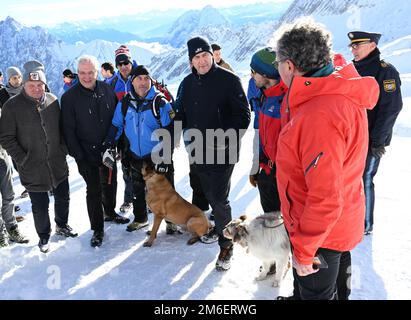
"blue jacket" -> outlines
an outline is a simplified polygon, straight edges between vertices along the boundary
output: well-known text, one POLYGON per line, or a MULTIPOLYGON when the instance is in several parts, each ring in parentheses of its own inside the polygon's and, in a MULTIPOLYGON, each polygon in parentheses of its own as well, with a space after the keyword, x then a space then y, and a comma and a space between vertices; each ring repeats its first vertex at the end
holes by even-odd
POLYGON ((63 89, 64 91, 65 92, 74 86, 79 82, 77 74, 75 74, 75 78, 68 84, 64 83, 63 89))
MULTIPOLYGON (((121 100, 127 93, 131 91, 132 84, 131 83, 131 77, 129 76, 127 80, 128 81, 124 81, 121 75, 120 71, 117 71, 113 77, 109 79, 107 79, 106 83, 110 85, 113 89, 115 94, 116 94, 118 101, 122 101, 121 100), (115 84, 112 83, 115 81, 115 84)), ((137 62, 133 60, 133 68, 135 68, 138 66, 137 62)))
POLYGON ((262 94, 261 90, 256 86, 254 78, 250 78, 248 87, 247 96, 251 109, 254 113, 255 114, 253 126, 254 129, 258 129, 259 117, 260 102, 262 94))
POLYGON ((160 108, 160 117, 161 127, 153 113, 153 100, 159 92, 152 86, 146 97, 142 100, 139 99, 130 101, 128 107, 125 119, 125 122, 122 111, 122 104, 120 101, 117 105, 112 122, 112 125, 117 128, 117 133, 114 139, 118 140, 124 130, 126 136, 130 144, 130 149, 135 157, 140 158, 146 158, 160 142, 152 139, 153 132, 158 129, 169 126, 172 121, 173 110, 169 102, 165 103, 160 108))

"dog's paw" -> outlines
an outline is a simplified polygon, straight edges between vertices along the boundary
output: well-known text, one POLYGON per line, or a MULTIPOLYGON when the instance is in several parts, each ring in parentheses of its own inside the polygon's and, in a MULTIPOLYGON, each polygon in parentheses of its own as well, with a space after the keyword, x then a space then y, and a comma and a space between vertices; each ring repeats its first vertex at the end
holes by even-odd
POLYGON ((151 247, 153 243, 154 242, 147 240, 149 241, 144 242, 143 247, 151 247))

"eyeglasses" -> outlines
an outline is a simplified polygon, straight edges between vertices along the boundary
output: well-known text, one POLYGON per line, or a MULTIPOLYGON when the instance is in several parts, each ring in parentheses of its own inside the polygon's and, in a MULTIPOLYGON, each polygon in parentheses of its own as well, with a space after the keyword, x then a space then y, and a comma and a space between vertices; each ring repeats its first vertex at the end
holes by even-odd
POLYGON ((352 43, 347 46, 351 48, 354 50, 358 49, 361 45, 370 43, 370 41, 362 41, 364 42, 352 43))
POLYGON ((126 62, 120 62, 119 61, 118 66, 126 66, 130 64, 130 62, 128 61, 124 61, 126 62))

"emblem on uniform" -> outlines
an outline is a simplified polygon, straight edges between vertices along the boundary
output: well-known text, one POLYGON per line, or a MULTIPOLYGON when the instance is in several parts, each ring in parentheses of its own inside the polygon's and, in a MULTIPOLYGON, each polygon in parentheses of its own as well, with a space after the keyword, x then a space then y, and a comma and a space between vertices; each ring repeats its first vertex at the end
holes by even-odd
POLYGON ((348 35, 350 39, 353 39, 354 37, 353 33, 349 33, 348 35))
POLYGON ((385 80, 383 81, 384 91, 387 92, 395 92, 396 90, 396 84, 395 79, 388 79, 390 80, 385 80))
POLYGON ((307 86, 311 85, 311 82, 309 81, 305 81, 305 85, 307 86))
POLYGON ((32 81, 39 81, 40 79, 39 74, 36 72, 33 72, 29 73, 29 80, 32 81))
POLYGON ((275 106, 273 105, 271 106, 270 106, 268 110, 269 112, 273 112, 275 108, 275 106))
POLYGON ((169 113, 169 117, 170 119, 174 119, 175 117, 175 111, 174 110, 170 110, 169 113))

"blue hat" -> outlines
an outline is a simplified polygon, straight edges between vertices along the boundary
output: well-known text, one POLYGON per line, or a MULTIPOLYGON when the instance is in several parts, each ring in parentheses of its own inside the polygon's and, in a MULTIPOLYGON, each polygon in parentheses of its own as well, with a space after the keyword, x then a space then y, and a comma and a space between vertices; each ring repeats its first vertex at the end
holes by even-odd
POLYGON ((375 42, 378 46, 378 43, 381 37, 381 34, 377 33, 366 32, 362 31, 352 31, 347 34, 347 35, 351 42, 350 42, 349 46, 354 43, 364 42, 366 41, 375 42))
POLYGON ((253 55, 251 60, 250 67, 256 72, 268 78, 273 79, 280 80, 280 75, 275 65, 276 56, 276 52, 270 47, 266 47, 258 51, 253 55))

